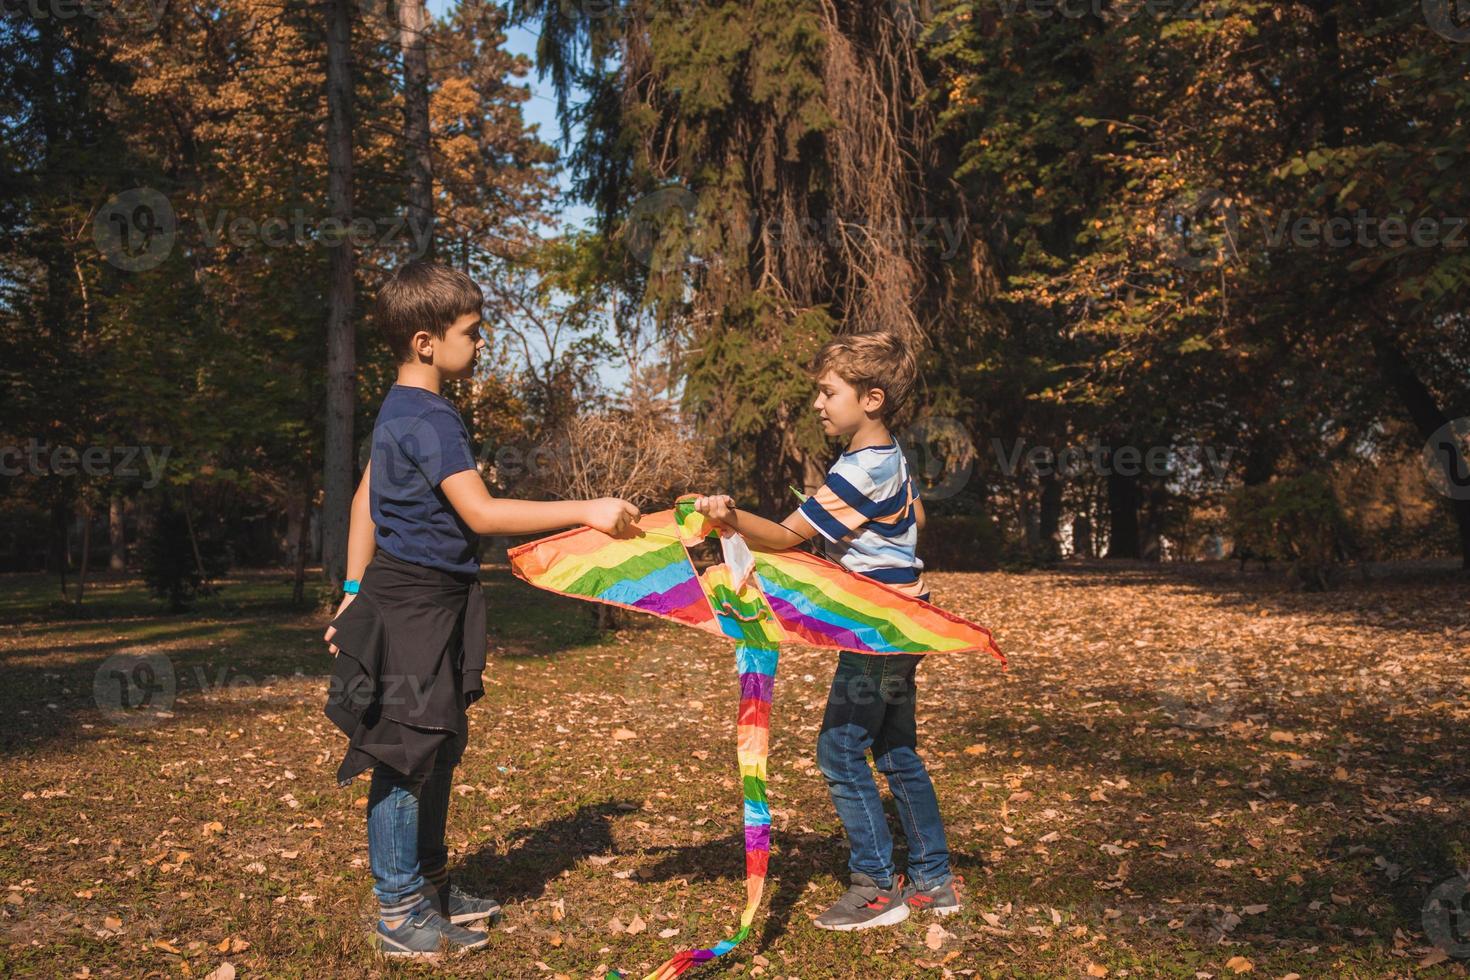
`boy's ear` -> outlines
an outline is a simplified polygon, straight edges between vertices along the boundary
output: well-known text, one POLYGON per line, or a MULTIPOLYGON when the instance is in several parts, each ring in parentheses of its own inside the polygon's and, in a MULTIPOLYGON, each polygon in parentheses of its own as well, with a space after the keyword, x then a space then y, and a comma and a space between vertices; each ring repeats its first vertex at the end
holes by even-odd
POLYGON ((433 355, 433 335, 427 331, 418 331, 412 337, 410 343, 410 350, 414 358, 421 358, 432 363, 433 355))
POLYGON ((878 414, 886 401, 886 392, 880 388, 875 387, 870 389, 864 394, 862 405, 865 412, 869 414, 878 414))

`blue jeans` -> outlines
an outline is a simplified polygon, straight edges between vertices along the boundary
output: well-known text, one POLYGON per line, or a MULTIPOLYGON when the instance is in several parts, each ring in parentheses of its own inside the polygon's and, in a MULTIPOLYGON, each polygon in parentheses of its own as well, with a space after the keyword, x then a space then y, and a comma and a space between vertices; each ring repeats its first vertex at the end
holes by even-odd
POLYGON ((452 774, 464 747, 452 738, 439 747, 431 771, 417 783, 386 764, 377 764, 372 771, 367 818, 369 859, 383 919, 403 917, 421 900, 427 877, 442 879, 448 854, 445 838, 452 774))
POLYGON ((909 848, 908 878, 920 889, 943 884, 952 877, 948 847, 933 784, 916 750, 915 673, 921 655, 872 655, 843 651, 839 657, 818 742, 817 761, 851 845, 850 872, 866 875, 882 887, 890 887, 895 873, 892 855, 892 839, 873 773, 864 755, 871 748, 877 769, 886 776, 909 848))

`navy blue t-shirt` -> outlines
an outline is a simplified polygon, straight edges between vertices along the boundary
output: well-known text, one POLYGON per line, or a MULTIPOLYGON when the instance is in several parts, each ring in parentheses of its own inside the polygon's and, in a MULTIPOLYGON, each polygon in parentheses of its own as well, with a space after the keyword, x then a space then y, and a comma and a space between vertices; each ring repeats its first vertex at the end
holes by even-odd
POLYGON ((411 563, 450 572, 478 573, 479 536, 458 516, 439 487, 444 478, 476 466, 468 432, 457 409, 444 397, 421 388, 394 384, 384 399, 374 425, 371 455, 370 501, 378 548, 411 563))

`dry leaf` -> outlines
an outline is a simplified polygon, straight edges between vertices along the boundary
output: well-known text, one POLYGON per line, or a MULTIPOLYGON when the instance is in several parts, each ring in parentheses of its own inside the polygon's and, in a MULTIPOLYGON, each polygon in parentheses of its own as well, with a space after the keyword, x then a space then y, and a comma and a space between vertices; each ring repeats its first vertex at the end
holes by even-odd
POLYGON ((1238 955, 1230 958, 1225 964, 1226 968, 1233 970, 1237 974, 1253 972, 1254 966, 1252 962, 1244 957, 1238 955))
POLYGON ((1108 968, 1099 964, 1093 962, 1089 962, 1086 969, 1087 974, 1091 977, 1100 978, 1108 976, 1109 972, 1108 968))

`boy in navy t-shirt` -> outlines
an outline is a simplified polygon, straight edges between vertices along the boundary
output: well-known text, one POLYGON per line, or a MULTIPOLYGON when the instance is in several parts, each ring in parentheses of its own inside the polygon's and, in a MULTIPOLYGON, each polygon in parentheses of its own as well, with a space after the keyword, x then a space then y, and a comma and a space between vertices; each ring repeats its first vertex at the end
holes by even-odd
POLYGON ((488 934, 462 927, 498 914, 499 904, 467 894, 449 882, 445 831, 453 768, 462 757, 467 731, 466 708, 483 693, 486 639, 484 602, 478 584, 480 535, 530 534, 583 524, 617 535, 640 517, 636 506, 616 498, 544 502, 491 497, 476 467, 468 432, 456 407, 439 393, 445 380, 470 376, 484 340, 481 334, 482 292, 470 277, 446 266, 416 261, 402 268, 379 292, 374 319, 398 361, 396 382, 385 396, 374 427, 371 456, 352 503, 344 599, 325 636, 336 656, 325 713, 349 736, 349 748, 337 775, 341 785, 370 769, 372 774, 367 820, 369 856, 380 913, 372 940, 388 956, 419 957, 484 946, 488 934))

